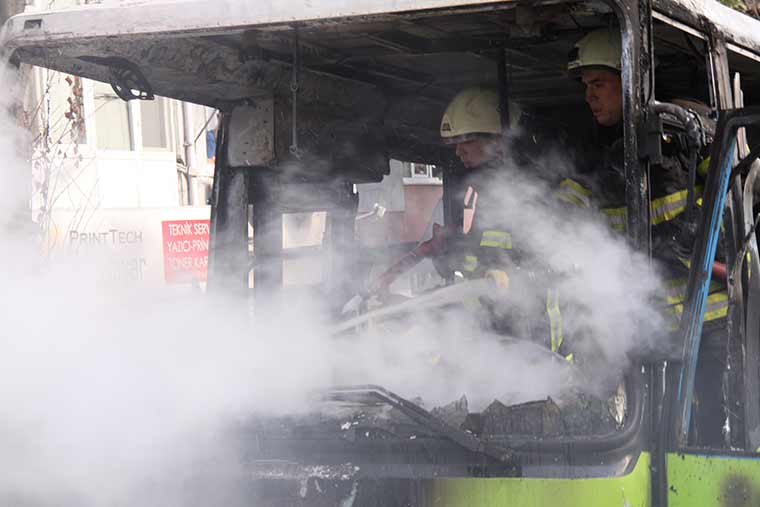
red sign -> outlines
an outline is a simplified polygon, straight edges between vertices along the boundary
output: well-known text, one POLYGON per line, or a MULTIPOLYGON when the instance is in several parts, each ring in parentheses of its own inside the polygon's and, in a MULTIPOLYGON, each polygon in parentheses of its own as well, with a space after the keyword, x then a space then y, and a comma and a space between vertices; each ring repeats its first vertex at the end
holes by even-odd
POLYGON ((167 283, 189 283, 193 281, 205 282, 207 278, 208 252, 210 220, 179 220, 179 221, 162 221, 163 237, 163 247, 165 279, 167 283))

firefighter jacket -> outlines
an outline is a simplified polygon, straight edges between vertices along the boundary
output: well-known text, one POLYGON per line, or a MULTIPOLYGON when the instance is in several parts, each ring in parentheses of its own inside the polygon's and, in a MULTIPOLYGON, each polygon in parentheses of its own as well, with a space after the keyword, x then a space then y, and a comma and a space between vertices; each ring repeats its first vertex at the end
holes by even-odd
MULTIPOLYGON (((671 328, 676 329, 683 311, 689 268, 689 261, 694 243, 697 217, 689 223, 686 212, 688 193, 688 169, 684 163, 685 143, 674 137, 664 137, 662 143, 662 163, 650 166, 650 217, 653 258, 657 260, 665 276, 665 292, 662 296, 662 303, 668 315, 672 317, 671 328)), ((611 229, 623 233, 627 223, 622 130, 621 126, 601 130, 597 140, 595 152, 588 159, 586 167, 592 169, 591 188, 585 191, 611 229)), ((720 283, 712 281, 704 318, 708 322, 727 317, 728 299, 726 288, 720 283)))
POLYGON ((522 181, 521 175, 510 171, 519 171, 533 176, 540 172, 524 159, 514 167, 506 170, 500 163, 487 164, 478 168, 469 170, 455 186, 455 199, 461 206, 459 213, 461 224, 456 235, 448 241, 446 253, 433 261, 442 275, 459 270, 466 278, 481 278, 490 270, 506 271, 512 277, 517 271, 534 277, 533 287, 525 293, 532 299, 520 309, 513 308, 505 309, 496 308, 492 302, 480 301, 489 310, 491 327, 500 333, 530 340, 543 345, 569 360, 573 358, 563 334, 559 292, 552 286, 551 277, 535 256, 526 251, 526 241, 520 239, 520 231, 526 231, 525 224, 518 228, 511 222, 515 220, 509 210, 518 204, 504 202, 504 194, 499 190, 512 183, 511 178, 522 181))
MULTIPOLYGON (((559 132, 535 124, 522 122, 517 135, 508 138, 510 163, 506 164, 499 160, 486 163, 479 167, 460 173, 458 181, 453 182, 454 220, 457 225, 457 234, 450 242, 445 263, 436 263, 444 277, 453 271, 459 271, 467 278, 481 278, 488 270, 503 270, 509 272, 518 267, 535 270, 542 270, 536 264, 538 256, 529 254, 526 250, 526 242, 519 239, 520 234, 529 234, 530 226, 524 223, 516 227, 515 209, 521 205, 517 202, 505 202, 504 188, 519 188, 523 186, 544 185, 550 188, 557 183, 551 180, 557 176, 540 161, 545 157, 548 146, 562 143, 559 132)), ((514 201, 516 196, 509 198, 514 201)))
POLYGON ((445 272, 460 271, 466 278, 481 278, 487 270, 491 269, 509 271, 515 264, 518 251, 513 243, 512 231, 507 222, 500 216, 499 201, 492 195, 489 187, 500 178, 500 167, 496 164, 488 164, 471 170, 455 184, 454 199, 458 205, 457 214, 457 232, 448 240, 445 254, 436 259, 436 264, 440 271, 445 272))

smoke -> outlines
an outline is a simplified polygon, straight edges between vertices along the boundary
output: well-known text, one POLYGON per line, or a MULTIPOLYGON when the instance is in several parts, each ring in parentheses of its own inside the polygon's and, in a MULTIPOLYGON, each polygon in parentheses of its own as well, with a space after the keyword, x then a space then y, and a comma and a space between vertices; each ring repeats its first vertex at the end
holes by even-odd
POLYGON ((489 220, 508 224, 524 255, 542 269, 514 272, 512 291, 501 292, 485 284, 470 286, 437 303, 434 296, 404 304, 398 317, 364 321, 356 330, 336 329, 323 300, 311 296, 259 302, 252 319, 247 303, 227 298, 105 287, 98 281, 96 261, 85 256, 43 263, 36 255, 34 235, 28 233, 30 218, 24 214, 29 167, 17 150, 20 132, 10 114, 0 117, 0 151, 5 159, 2 192, 4 230, 8 231, 0 262, 4 284, 0 299, 0 316, 4 329, 0 342, 0 469, 0 503, 8 505, 233 505, 244 500, 238 450, 228 446, 225 431, 255 414, 278 415, 311 411, 314 394, 335 385, 377 384, 431 408, 467 396, 472 410, 480 410, 496 399, 508 404, 550 397, 561 399, 570 387, 603 395, 612 390, 634 354, 655 346, 640 324, 663 327, 653 298, 660 284, 646 261, 591 213, 573 212, 550 203, 551 185, 510 165, 503 168, 483 199, 496 203, 489 220), (482 305, 484 295, 507 315, 540 315, 549 285, 562 296, 564 337, 579 361, 577 369, 547 350, 546 344, 518 333, 498 335, 486 323, 492 311, 482 305))
MULTIPOLYGON (((226 426, 256 411, 279 413, 296 411, 310 390, 325 385, 327 364, 310 337, 323 335, 317 330, 286 317, 273 316, 270 323, 251 328, 240 305, 228 300, 211 301, 143 293, 107 291, 95 284, 96 274, 84 266, 45 266, 42 272, 10 278, 2 297, 2 318, 5 325, 0 363, 3 374, 0 443, 5 451, 0 461, 7 472, 0 481, 0 496, 16 494, 41 505, 55 505, 68 488, 74 496, 61 504, 127 505, 137 497, 142 505, 184 505, 182 482, 201 470, 208 474, 233 463, 236 454, 219 448, 224 443, 220 433, 226 426), (151 491, 143 499, 137 490, 148 487, 151 491)), ((205 483, 212 488, 217 482, 208 479, 205 483)), ((293 311, 309 312, 296 306, 293 311)))
POLYGON ((512 163, 503 168, 484 198, 497 202, 497 209, 489 208, 494 223, 508 224, 521 257, 523 269, 537 271, 533 278, 518 274, 517 289, 507 297, 508 303, 535 315, 535 301, 545 302, 547 289, 558 295, 562 311, 562 324, 568 350, 579 353, 587 368, 608 365, 618 372, 625 370, 632 357, 667 348, 665 328, 666 322, 661 306, 662 280, 657 270, 645 255, 630 248, 623 233, 614 232, 596 209, 571 207, 556 198, 558 175, 574 176, 573 166, 556 153, 546 156, 539 164, 558 171, 550 181, 541 174, 531 173, 512 163))
MULTIPOLYGON (((238 449, 228 447, 225 430, 255 414, 277 415, 307 412, 314 394, 335 385, 377 384, 410 399, 419 397, 428 410, 467 395, 471 410, 480 410, 496 398, 506 404, 563 395, 569 386, 581 387, 587 379, 538 344, 498 336, 484 328, 478 297, 489 293, 486 284, 440 310, 414 301, 407 304, 405 318, 378 320, 356 334, 344 331, 335 336, 321 302, 306 298, 256 308, 252 323, 246 305, 232 299, 105 289, 98 282, 94 267, 80 262, 30 268, 28 260, 6 255, 3 264, 5 285, 0 304, 4 326, 0 358, 3 381, 0 385, 0 466, 8 472, 0 480, 0 497, 6 503, 37 505, 233 505, 242 498, 238 449)), ((569 302, 582 309, 582 316, 565 330, 568 341, 582 329, 587 337, 575 354, 595 358, 598 375, 586 390, 600 392, 601 372, 612 371, 616 380, 626 367, 627 353, 638 347, 635 323, 654 314, 647 301, 654 279, 644 269, 646 264, 598 224, 577 219, 557 221, 547 216, 544 223, 530 227, 530 248, 548 253, 547 264, 572 273, 558 286, 569 302)), ((519 299, 507 293, 501 301, 528 312, 524 302, 542 297, 542 289, 518 284, 519 299)), ((540 185, 504 186, 504 196, 539 196, 540 185)), ((542 217, 539 205, 523 212, 510 208, 510 217, 542 217)))

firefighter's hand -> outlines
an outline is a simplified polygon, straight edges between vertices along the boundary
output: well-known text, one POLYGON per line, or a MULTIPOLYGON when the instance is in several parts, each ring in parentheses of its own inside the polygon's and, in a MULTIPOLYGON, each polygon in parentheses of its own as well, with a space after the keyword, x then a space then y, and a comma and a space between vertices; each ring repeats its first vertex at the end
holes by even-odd
POLYGON ((510 285, 510 280, 508 275, 505 271, 501 270, 489 270, 485 272, 484 278, 493 282, 498 289, 509 289, 510 285))

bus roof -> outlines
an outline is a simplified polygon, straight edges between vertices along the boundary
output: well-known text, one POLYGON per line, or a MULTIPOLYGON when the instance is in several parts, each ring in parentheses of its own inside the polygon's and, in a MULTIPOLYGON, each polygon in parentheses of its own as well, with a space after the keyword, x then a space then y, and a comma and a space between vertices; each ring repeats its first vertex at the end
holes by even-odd
MULTIPOLYGON (((486 10, 506 4, 518 4, 515 0, 373 0, 352 1, 348 0, 301 0, 250 2, 234 0, 123 0, 118 4, 99 4, 61 10, 18 15, 7 21, 4 31, 7 46, 12 49, 46 41, 79 40, 90 38, 156 34, 177 35, 195 32, 210 34, 248 27, 299 23, 312 24, 363 16, 371 17, 416 11, 456 9, 466 7, 486 10)), ((701 29, 701 19, 707 19, 725 34, 728 41, 760 55, 760 21, 728 7, 714 0, 654 0, 654 11, 670 16, 696 29, 701 29)), ((554 4, 556 1, 534 3, 554 4)))
POLYGON ((684 28, 690 28, 696 32, 704 30, 704 20, 709 21, 722 33, 732 49, 756 60, 760 61, 760 20, 751 17, 728 7, 714 0, 654 0, 653 7, 656 18, 663 19, 663 15, 684 24, 684 28))
MULTIPOLYGON (((289 94, 294 33, 298 29, 304 71, 299 103, 327 104, 350 119, 357 112, 382 115, 390 129, 403 127, 404 136, 437 136, 437 122, 447 101, 461 88, 495 76, 494 50, 506 47, 514 81, 509 93, 521 104, 556 110, 583 99, 577 83, 566 78, 566 57, 575 42, 593 26, 607 26, 614 11, 605 1, 541 0, 531 2, 478 0, 300 0, 249 2, 237 0, 133 0, 116 5, 104 4, 13 17, 5 24, 5 48, 18 61, 110 83, 115 69, 132 69, 143 75, 155 94, 217 107, 242 99, 272 93, 289 94), (410 127, 410 118, 420 118, 420 132, 410 127), (535 27, 544 23, 553 33, 548 37, 535 27), (390 101, 397 105, 400 111, 387 111, 390 101)), ((702 18, 710 20, 725 37, 731 49, 760 62, 760 22, 711 0, 655 0, 655 18, 700 36, 704 29, 702 18)))

